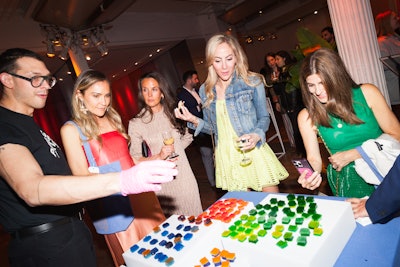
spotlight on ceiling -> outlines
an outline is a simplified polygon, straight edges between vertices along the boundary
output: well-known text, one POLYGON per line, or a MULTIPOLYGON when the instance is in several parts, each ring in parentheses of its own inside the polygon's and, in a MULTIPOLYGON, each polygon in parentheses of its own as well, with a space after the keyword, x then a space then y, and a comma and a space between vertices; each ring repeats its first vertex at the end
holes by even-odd
POLYGON ((248 44, 252 44, 253 42, 253 38, 251 36, 247 36, 249 37, 246 37, 245 42, 248 44))

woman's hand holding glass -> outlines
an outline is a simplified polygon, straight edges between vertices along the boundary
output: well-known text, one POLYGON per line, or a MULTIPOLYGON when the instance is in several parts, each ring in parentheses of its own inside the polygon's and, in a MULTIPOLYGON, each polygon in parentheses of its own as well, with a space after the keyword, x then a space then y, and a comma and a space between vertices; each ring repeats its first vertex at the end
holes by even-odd
POLYGON ((258 134, 254 133, 249 133, 251 134, 247 134, 243 135, 237 139, 246 140, 248 141, 244 143, 243 143, 241 148, 243 149, 241 150, 247 151, 253 149, 261 139, 261 138, 258 134))
POLYGON ((167 154, 168 155, 164 158, 167 160, 173 161, 177 160, 178 155, 179 154, 175 153, 174 146, 174 138, 172 134, 172 131, 168 130, 170 131, 166 131, 162 132, 163 141, 164 145, 162 148, 161 152, 165 155, 166 152, 167 154))

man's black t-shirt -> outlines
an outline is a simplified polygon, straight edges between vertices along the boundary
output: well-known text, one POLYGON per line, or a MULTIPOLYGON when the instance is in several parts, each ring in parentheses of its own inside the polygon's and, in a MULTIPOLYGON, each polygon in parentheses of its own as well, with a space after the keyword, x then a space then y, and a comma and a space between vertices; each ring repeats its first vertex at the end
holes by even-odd
MULTIPOLYGON (((65 157, 60 148, 35 122, 33 117, 14 112, 0 106, 0 145, 9 144, 17 144, 26 147, 37 161, 45 175, 71 175, 71 171, 65 157)), ((6 231, 12 232, 25 227, 33 226, 59 219, 63 216, 70 216, 77 213, 81 205, 51 206, 46 206, 30 207, 20 198, 2 177, 0 177, 0 222, 6 231)), ((19 168, 24 168, 24 160, 22 157, 18 162, 14 162, 19 168)), ((26 182, 29 183, 30 177, 26 177, 26 182)))

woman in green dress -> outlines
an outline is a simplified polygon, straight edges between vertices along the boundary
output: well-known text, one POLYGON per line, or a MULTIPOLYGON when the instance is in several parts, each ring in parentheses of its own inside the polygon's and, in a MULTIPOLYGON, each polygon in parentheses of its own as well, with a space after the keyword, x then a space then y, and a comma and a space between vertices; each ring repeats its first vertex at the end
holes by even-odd
POLYGON ((371 84, 357 85, 350 76, 343 62, 337 53, 329 49, 321 48, 305 58, 300 71, 300 81, 303 99, 306 108, 299 113, 298 122, 300 130, 306 150, 308 160, 315 171, 309 178, 305 178, 305 173, 301 174, 298 181, 303 187, 313 190, 319 187, 322 179, 320 173, 322 169, 322 160, 317 135, 321 137, 330 155, 327 170, 328 181, 333 193, 338 196, 349 197, 360 197, 369 196, 374 190, 374 186, 366 183, 356 172, 354 166, 354 160, 362 157, 355 148, 368 139, 375 139, 384 132, 400 141, 400 124, 377 87, 371 84))

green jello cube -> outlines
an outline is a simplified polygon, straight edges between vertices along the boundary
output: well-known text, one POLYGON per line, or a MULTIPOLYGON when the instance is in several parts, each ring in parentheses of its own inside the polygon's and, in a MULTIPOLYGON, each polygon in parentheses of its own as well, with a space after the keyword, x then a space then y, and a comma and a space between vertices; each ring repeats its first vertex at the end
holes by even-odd
MULTIPOLYGON (((238 226, 242 224, 242 221, 240 220, 238 220, 234 222, 234 225, 238 226)), ((247 215, 246 214, 246 216, 247 216, 247 215)))
POLYGON ((242 226, 238 226, 240 227, 237 227, 237 231, 240 232, 244 232, 246 228, 242 226))
POLYGON ((291 219, 288 217, 286 216, 282 218, 282 223, 285 224, 289 224, 291 219))
POLYGON ((284 248, 288 246, 288 243, 282 240, 281 240, 277 242, 277 246, 278 246, 283 249, 284 248))
POLYGON ((318 228, 319 224, 319 222, 317 221, 313 221, 313 220, 309 222, 308 226, 310 229, 314 229, 318 228))
POLYGON ((275 227, 275 231, 283 232, 285 228, 283 225, 276 225, 275 227))
POLYGON ((261 224, 265 223, 266 219, 265 220, 265 216, 260 216, 257 221, 259 221, 257 222, 261 224))
POLYGON ((309 206, 309 208, 316 209, 317 209, 317 205, 314 201, 314 203, 310 203, 309 206))
POLYGON ((263 205, 261 204, 257 204, 256 207, 256 209, 262 209, 263 207, 263 205))
POLYGON ((230 237, 234 239, 238 236, 239 233, 235 231, 231 231, 233 232, 230 232, 230 237))
POLYGON ((288 207, 284 207, 282 210, 283 213, 286 214, 290 212, 292 210, 288 207))
POLYGON ((253 209, 252 208, 249 212, 249 215, 252 216, 256 215, 257 214, 257 210, 253 209))
POLYGON ((286 232, 284 235, 284 239, 287 241, 292 241, 293 239, 293 233, 291 232, 286 232))
POLYGON ((295 220, 296 225, 300 225, 303 224, 304 220, 304 218, 302 217, 297 217, 295 220))
POLYGON ((267 222, 273 224, 277 223, 276 222, 276 218, 275 217, 272 217, 268 218, 267 222))
POLYGON ((264 207, 265 210, 267 210, 271 209, 271 205, 269 204, 265 204, 264 207))
POLYGON ((310 230, 307 228, 301 228, 300 231, 300 235, 303 236, 310 236, 310 230))
POLYGON ((271 198, 270 201, 271 204, 277 204, 277 200, 278 202, 277 198, 271 198))
POLYGON ((316 213, 312 215, 312 219, 316 221, 319 221, 321 219, 322 215, 317 213, 316 213))
POLYGON ((321 228, 314 228, 313 234, 316 236, 321 236, 323 233, 323 229, 321 228))
POLYGON ((296 215, 295 212, 291 211, 290 210, 287 214, 288 217, 294 217, 296 215))
POLYGON ((241 242, 242 242, 246 241, 247 237, 247 235, 246 235, 242 233, 243 234, 239 234, 237 237, 237 240, 241 242))
POLYGON ((228 229, 231 231, 235 231, 236 230, 236 226, 235 225, 231 225, 228 229))
POLYGON ((297 245, 302 246, 306 246, 307 242, 307 238, 303 236, 299 236, 297 239, 297 245))
POLYGON ((312 215, 308 213, 304 213, 303 212, 302 217, 307 218, 311 216, 312 215))
POLYGON ((277 217, 277 213, 278 212, 274 211, 271 210, 268 215, 270 217, 277 217))
POLYGON ((263 228, 267 230, 271 229, 273 225, 273 223, 269 222, 265 223, 264 222, 263 228))
POLYGON ((288 193, 287 198, 289 201, 294 200, 295 200, 295 195, 293 194, 289 194, 288 193))
POLYGON ((257 235, 251 235, 248 240, 249 240, 250 243, 257 243, 258 242, 258 238, 257 235))
POLYGON ((245 233, 249 235, 253 233, 253 229, 251 228, 247 228, 245 231, 245 233))
POLYGON ((305 199, 306 198, 302 195, 298 195, 297 198, 298 203, 300 201, 304 201, 305 199))
POLYGON ((264 210, 259 210, 258 214, 261 215, 265 215, 266 211, 264 210))
POLYGON ((296 208, 296 212, 299 213, 299 214, 304 212, 304 207, 303 207, 300 206, 296 208))
POLYGON ((296 225, 290 225, 288 229, 288 230, 292 232, 296 232, 298 228, 298 226, 296 225))
POLYGON ((244 223, 245 228, 246 227, 250 227, 252 223, 251 221, 246 221, 246 223, 244 223))
POLYGON ((263 237, 267 234, 267 231, 263 229, 262 229, 258 231, 257 234, 258 236, 263 237))
POLYGON ((278 212, 279 209, 278 206, 272 206, 271 209, 273 211, 278 212))
POLYGON ((285 206, 286 202, 285 204, 285 201, 281 200, 279 201, 278 202, 278 207, 282 207, 285 206))
POLYGON ((296 205, 296 201, 292 200, 291 199, 288 203, 289 207, 295 207, 296 205))
POLYGON ((282 236, 282 232, 276 231, 275 230, 272 234, 272 238, 273 237, 276 239, 280 238, 282 236))
POLYGON ((240 218, 242 220, 247 220, 248 216, 247 214, 242 214, 240 218))
POLYGON ((253 229, 255 229, 259 228, 259 224, 257 223, 253 223, 250 227, 253 229))
POLYGON ((226 231, 223 231, 221 235, 222 237, 226 237, 230 236, 230 231, 228 230, 224 230, 226 231))
POLYGON ((310 203, 314 202, 314 197, 310 196, 309 196, 307 197, 306 198, 306 202, 310 203))
POLYGON ((252 222, 252 221, 256 220, 256 217, 253 215, 251 215, 248 217, 248 221, 252 222))

